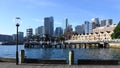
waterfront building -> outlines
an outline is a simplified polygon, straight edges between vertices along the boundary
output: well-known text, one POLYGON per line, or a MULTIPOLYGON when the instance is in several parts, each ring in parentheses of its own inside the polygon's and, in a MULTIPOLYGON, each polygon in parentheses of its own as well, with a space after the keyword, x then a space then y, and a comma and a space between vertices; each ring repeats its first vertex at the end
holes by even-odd
POLYGON ((64 33, 65 37, 66 40, 70 39, 73 34, 73 32, 72 25, 68 25, 66 32, 64 33))
POLYGON ((106 26, 106 21, 107 20, 103 19, 102 18, 100 26, 103 27, 101 26, 106 26))
POLYGON ((54 21, 53 17, 45 17, 44 20, 44 26, 45 34, 47 34, 51 36, 53 36, 54 30, 54 21))
POLYGON ((107 19, 106 23, 107 21, 107 26, 108 26, 112 25, 113 21, 112 19, 107 19))
POLYGON ((75 31, 77 34, 81 34, 82 32, 82 26, 81 25, 77 25, 75 28, 75 31))
POLYGON ((89 32, 89 21, 85 21, 84 25, 85 23, 85 34, 88 34, 89 32))
POLYGON ((76 35, 72 35, 71 40, 75 40, 88 41, 103 41, 106 37, 106 39, 111 40, 111 33, 112 35, 114 28, 115 30, 116 25, 109 25, 111 26, 98 27, 94 29, 93 28, 93 33, 89 34, 84 34, 86 35, 82 34, 76 35))
POLYGON ((10 35, 4 35, 0 34, 0 42, 5 42, 12 41, 12 36, 10 35))
POLYGON ((35 34, 38 36, 43 37, 44 33, 44 26, 41 26, 35 29, 35 34))
MULTIPOLYGON (((22 32, 18 32, 18 40, 21 42, 23 42, 24 38, 24 33, 22 32)), ((17 34, 13 34, 12 37, 14 42, 15 41, 17 40, 17 34)))
POLYGON ((34 29, 30 28, 26 30, 26 33, 27 37, 31 38, 33 35, 33 30, 34 29))
POLYGON ((63 34, 63 29, 60 27, 56 27, 55 32, 55 36, 57 37, 63 34))

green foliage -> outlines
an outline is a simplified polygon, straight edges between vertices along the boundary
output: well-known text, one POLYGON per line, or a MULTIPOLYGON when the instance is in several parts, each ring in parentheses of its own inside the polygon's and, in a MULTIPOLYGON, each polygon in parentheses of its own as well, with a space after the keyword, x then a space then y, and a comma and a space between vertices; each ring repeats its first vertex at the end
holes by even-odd
POLYGON ((120 39, 120 21, 114 30, 111 36, 113 40, 114 39, 120 39))
POLYGON ((33 35, 33 40, 38 41, 39 41, 40 37, 37 35, 33 35))

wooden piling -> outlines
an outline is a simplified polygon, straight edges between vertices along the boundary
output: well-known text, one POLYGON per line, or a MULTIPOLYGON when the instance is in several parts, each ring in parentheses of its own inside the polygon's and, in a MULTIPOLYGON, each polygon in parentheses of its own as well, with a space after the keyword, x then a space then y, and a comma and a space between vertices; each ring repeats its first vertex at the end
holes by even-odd
POLYGON ((25 56, 25 52, 26 51, 22 50, 20 52, 20 62, 18 63, 22 64, 24 62, 25 56))
POLYGON ((69 51, 69 65, 75 64, 74 63, 74 53, 71 49, 71 51, 69 51))

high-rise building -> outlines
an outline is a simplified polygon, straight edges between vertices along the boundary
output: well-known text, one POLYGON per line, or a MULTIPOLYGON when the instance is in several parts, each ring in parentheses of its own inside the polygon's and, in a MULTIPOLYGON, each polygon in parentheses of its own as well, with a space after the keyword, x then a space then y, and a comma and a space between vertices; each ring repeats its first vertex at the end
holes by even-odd
POLYGON ((54 21, 53 17, 45 17, 44 20, 44 24, 45 34, 50 34, 48 35, 53 36, 54 30, 54 21))
POLYGON ((35 34, 41 37, 43 37, 44 33, 44 26, 41 26, 35 29, 35 34))
POLYGON ((92 24, 93 23, 89 23, 89 34, 92 33, 93 33, 92 24))
POLYGON ((68 26, 68 20, 67 17, 65 23, 66 21, 66 28, 65 26, 66 30, 68 26))
POLYGON ((23 41, 24 37, 24 33, 22 32, 18 32, 18 39, 19 41, 23 41))
POLYGON ((89 33, 89 21, 85 21, 85 34, 89 33))
POLYGON ((26 30, 26 33, 27 37, 32 37, 33 35, 33 30, 34 29, 30 28, 26 30))
POLYGON ((63 29, 60 27, 56 27, 55 34, 55 36, 59 36, 63 34, 63 29))
POLYGON ((96 29, 95 28, 100 26, 99 22, 99 18, 92 18, 92 29, 96 29))
POLYGON ((101 21, 101 25, 99 26, 106 26, 106 20, 104 19, 102 20, 101 21))
MULTIPOLYGON (((23 42, 24 38, 24 33, 22 32, 18 32, 18 40, 19 42, 23 42)), ((14 42, 15 41, 17 40, 17 34, 13 34, 12 37, 14 42)))
POLYGON ((108 19, 107 22, 108 27, 109 26, 112 25, 113 21, 112 19, 108 19))
POLYGON ((17 38, 17 34, 13 34, 12 37, 14 42, 17 38))
POLYGON ((82 26, 81 25, 77 25, 75 28, 75 32, 79 34, 83 33, 82 32, 82 26))
POLYGON ((82 33, 80 34, 85 34, 85 24, 80 25, 82 26, 82 33))
POLYGON ((64 34, 67 30, 69 25, 68 22, 68 18, 65 19, 65 23, 64 34))

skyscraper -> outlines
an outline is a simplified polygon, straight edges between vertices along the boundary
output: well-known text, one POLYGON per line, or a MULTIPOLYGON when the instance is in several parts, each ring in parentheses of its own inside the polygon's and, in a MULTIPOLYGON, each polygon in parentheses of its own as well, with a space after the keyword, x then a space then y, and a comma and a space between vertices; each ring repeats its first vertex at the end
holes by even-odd
POLYGON ((75 28, 75 32, 79 34, 83 33, 82 32, 82 26, 81 25, 77 25, 75 28))
POLYGON ((112 19, 108 19, 107 22, 108 27, 110 25, 112 25, 113 21, 112 19))
POLYGON ((33 35, 33 30, 34 29, 30 28, 26 30, 26 33, 27 37, 32 37, 33 35))
POLYGON ((68 26, 69 26, 68 22, 68 18, 65 19, 65 24, 64 33, 68 30, 68 26))
POLYGON ((41 37, 43 37, 44 33, 44 26, 41 26, 35 29, 35 34, 41 37))
MULTIPOLYGON (((22 42, 24 38, 24 33, 22 32, 18 32, 18 41, 21 41, 22 42)), ((12 37, 13 37, 13 41, 15 41, 17 38, 17 34, 13 34, 12 37)))
POLYGON ((99 26, 106 26, 106 20, 104 19, 102 20, 101 21, 101 25, 99 26))
POLYGON ((92 18, 92 29, 93 29, 100 26, 99 22, 99 18, 92 18))
POLYGON ((55 34, 55 36, 59 36, 63 34, 63 29, 60 27, 56 27, 55 34))
POLYGON ((45 17, 44 20, 44 26, 45 34, 50 34, 48 35, 53 36, 54 30, 54 21, 53 17, 45 17))
POLYGON ((82 26, 82 33, 80 34, 85 34, 85 24, 80 25, 82 26))
POLYGON ((65 23, 66 21, 66 28, 65 26, 66 30, 68 26, 68 20, 67 17, 65 23))
POLYGON ((89 33, 89 21, 85 21, 85 34, 89 33))
POLYGON ((19 41, 23 41, 24 37, 24 33, 22 32, 18 32, 18 37, 19 41))
POLYGON ((92 33, 93 33, 92 27, 92 23, 89 23, 89 34, 92 33))

